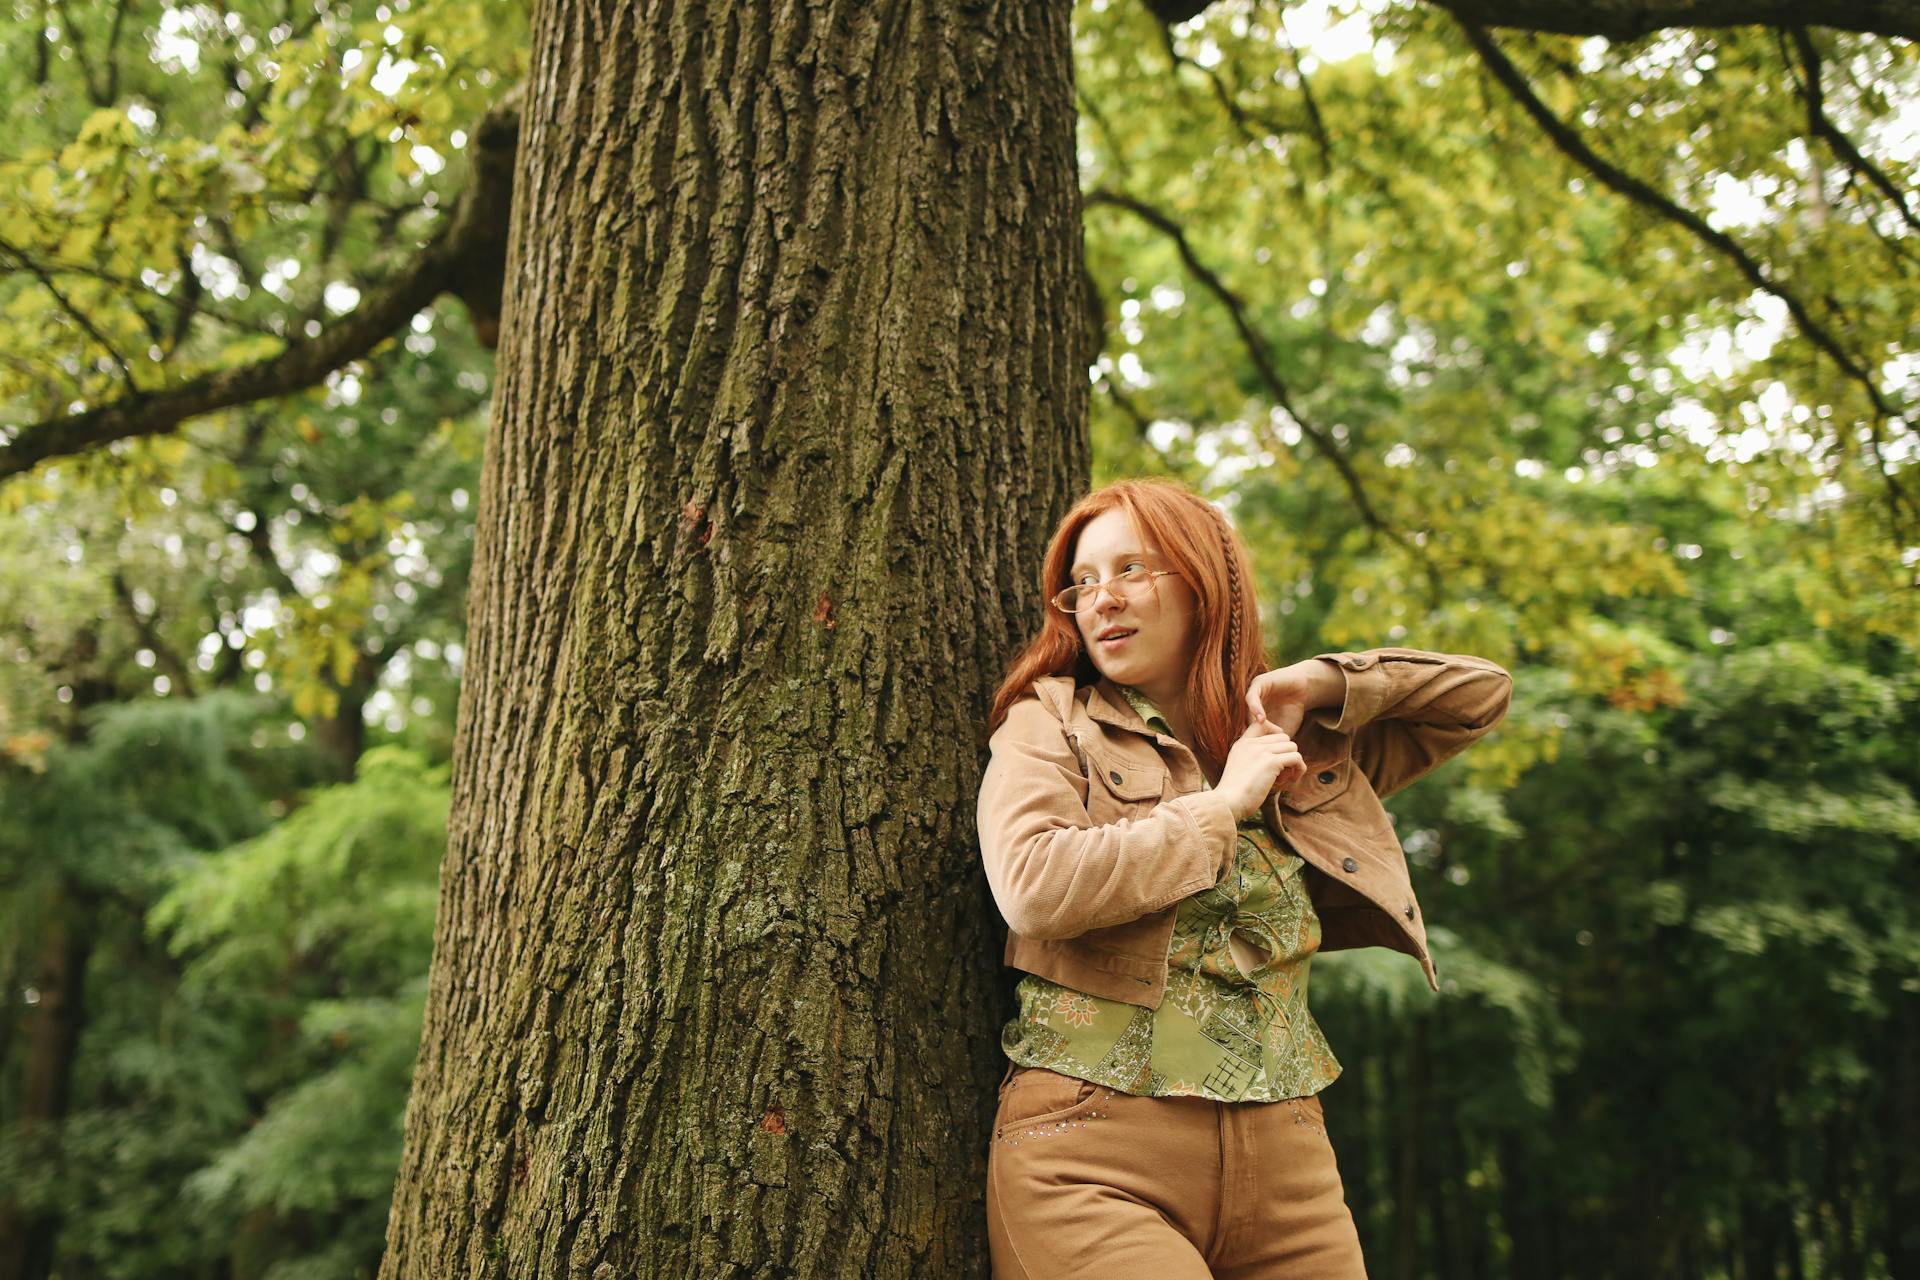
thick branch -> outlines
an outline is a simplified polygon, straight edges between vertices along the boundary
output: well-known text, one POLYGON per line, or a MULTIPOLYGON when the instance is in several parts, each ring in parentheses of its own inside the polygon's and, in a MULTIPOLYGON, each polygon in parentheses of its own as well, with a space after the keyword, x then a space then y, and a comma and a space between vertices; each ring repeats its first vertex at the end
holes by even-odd
POLYGON ((239 368, 219 370, 164 390, 135 394, 71 416, 15 428, 0 446, 0 478, 20 473, 47 459, 75 454, 117 440, 163 434, 204 413, 292 393, 320 383, 329 373, 365 355, 443 292, 455 292, 475 310, 476 329, 486 335, 497 322, 518 122, 516 92, 484 120, 474 134, 470 183, 441 233, 425 247, 409 270, 369 293, 353 311, 312 339, 294 335, 280 354, 239 368))
MULTIPOLYGON (((1431 0, 1470 25, 1516 28, 1540 32, 1601 36, 1625 42, 1671 27, 1709 28, 1747 25, 1792 26, 1814 20, 1821 26, 1872 34, 1920 39, 1920 7, 1908 0, 1827 0, 1816 6, 1804 0, 1591 0, 1573 5, 1563 0, 1431 0)), ((1195 18, 1207 8, 1210 0, 1143 0, 1147 8, 1160 22, 1170 25, 1195 18)))
POLYGON ((1920 38, 1920 7, 1908 0, 1827 0, 1812 6, 1805 0, 1592 0, 1574 5, 1561 0, 1432 0, 1469 26, 1511 27, 1539 32, 1600 36, 1626 42, 1668 28, 1707 28, 1749 25, 1792 26, 1812 21, 1822 26, 1878 35, 1920 38))
POLYGON ((1197 16, 1208 7, 1210 0, 1144 0, 1146 8, 1163 24, 1170 25, 1189 20, 1197 16))

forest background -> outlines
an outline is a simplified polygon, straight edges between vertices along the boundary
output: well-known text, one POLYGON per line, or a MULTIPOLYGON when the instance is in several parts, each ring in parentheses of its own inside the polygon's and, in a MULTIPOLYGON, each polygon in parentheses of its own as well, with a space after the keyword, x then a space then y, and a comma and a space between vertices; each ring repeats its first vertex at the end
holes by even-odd
MULTIPOLYGON (((1514 709, 1497 735, 1392 803, 1446 980, 1435 998, 1403 956, 1344 952, 1316 962, 1314 1007, 1346 1069, 1328 1099, 1342 1170, 1376 1277, 1920 1276, 1920 591, 1914 423, 1920 304, 1920 48, 1894 18, 1856 30, 1746 25, 1592 34, 1481 30, 1433 6, 1221 3, 1169 24, 1138 2, 1087 0, 1073 14, 1092 378, 1090 483, 1143 472, 1181 476, 1226 508, 1253 551, 1272 661, 1391 643, 1490 656, 1516 675, 1514 709)), ((429 259, 484 172, 488 115, 525 74, 526 12, 477 0, 156 5, 10 0, 0 19, 0 660, 0 1276, 351 1278, 379 1265, 427 992, 501 282, 429 259), (98 430, 86 409, 137 393, 168 404, 164 427, 98 430)))

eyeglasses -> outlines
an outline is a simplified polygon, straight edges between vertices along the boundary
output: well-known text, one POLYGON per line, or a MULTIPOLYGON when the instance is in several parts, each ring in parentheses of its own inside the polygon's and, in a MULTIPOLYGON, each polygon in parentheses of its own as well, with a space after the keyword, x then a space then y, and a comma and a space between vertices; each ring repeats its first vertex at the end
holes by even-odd
POLYGON ((1156 578, 1179 573, 1172 570, 1151 570, 1139 565, 1101 583, 1075 584, 1055 594, 1051 599, 1053 606, 1069 614, 1091 607, 1101 590, 1108 590, 1123 600, 1137 599, 1157 589, 1156 578))

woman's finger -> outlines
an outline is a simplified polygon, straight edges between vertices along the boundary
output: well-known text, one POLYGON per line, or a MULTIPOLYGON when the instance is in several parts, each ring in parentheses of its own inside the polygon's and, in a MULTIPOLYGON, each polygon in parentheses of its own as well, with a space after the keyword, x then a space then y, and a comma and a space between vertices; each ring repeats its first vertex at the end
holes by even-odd
POLYGON ((1247 689, 1246 698, 1252 717, 1257 720, 1264 722, 1266 718, 1262 696, 1262 678, 1257 676, 1247 689))

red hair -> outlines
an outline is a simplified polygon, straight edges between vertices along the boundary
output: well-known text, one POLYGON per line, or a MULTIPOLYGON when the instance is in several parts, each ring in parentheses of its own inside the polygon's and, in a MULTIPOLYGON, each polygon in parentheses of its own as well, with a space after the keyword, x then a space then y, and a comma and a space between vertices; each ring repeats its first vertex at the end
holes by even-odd
MULTIPOLYGON (((1218 508, 1176 480, 1159 476, 1115 481, 1083 497, 1063 518, 1050 539, 1041 573, 1041 596, 1044 601, 1070 584, 1069 569, 1081 529, 1094 518, 1115 509, 1124 512, 1142 538, 1156 547, 1165 566, 1177 570, 1196 594, 1196 632, 1186 691, 1186 712, 1193 729, 1196 753, 1218 765, 1251 721, 1244 694, 1256 676, 1267 670, 1250 558, 1243 543, 1218 508)), ((1077 687, 1095 682, 1100 674, 1086 653, 1074 618, 1046 603, 1041 629, 1018 650, 995 694, 987 727, 989 735, 1001 724, 1012 704, 1042 675, 1072 675, 1077 687)))

